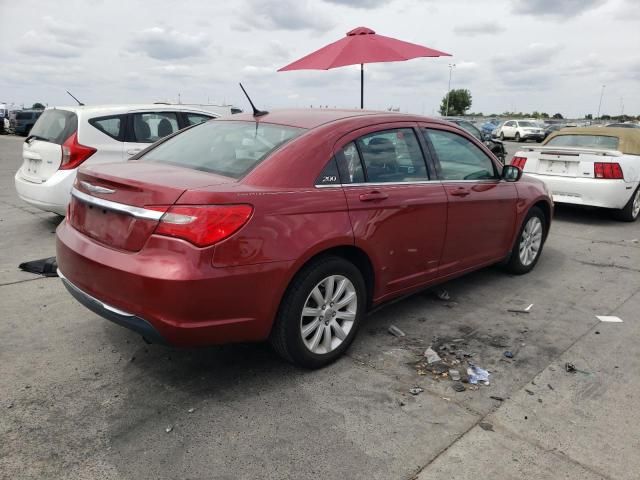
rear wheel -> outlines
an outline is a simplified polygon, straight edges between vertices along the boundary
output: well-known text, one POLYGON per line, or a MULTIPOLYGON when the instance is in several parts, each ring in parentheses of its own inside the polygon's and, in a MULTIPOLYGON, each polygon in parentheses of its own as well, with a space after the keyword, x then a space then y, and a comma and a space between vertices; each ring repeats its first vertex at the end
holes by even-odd
POLYGON ((503 141, 504 141, 505 138, 503 132, 501 132, 499 136, 500 140, 503 141))
POLYGON ((525 274, 532 270, 538 262, 544 244, 546 224, 544 213, 537 207, 532 207, 528 213, 512 250, 508 261, 506 265, 508 271, 515 274, 525 274))
POLYGON ((277 353, 290 362, 306 368, 320 368, 336 360, 345 352, 353 340, 366 308, 366 287, 361 273, 353 264, 340 257, 329 256, 318 259, 306 266, 297 274, 285 294, 273 328, 270 340, 277 353))
POLYGON ((614 216, 619 220, 628 222, 632 222, 636 220, 640 215, 640 185, 631 197, 628 202, 623 209, 614 212, 614 216))
POLYGON ((515 141, 520 143, 521 139, 519 132, 516 132, 515 137, 515 141))

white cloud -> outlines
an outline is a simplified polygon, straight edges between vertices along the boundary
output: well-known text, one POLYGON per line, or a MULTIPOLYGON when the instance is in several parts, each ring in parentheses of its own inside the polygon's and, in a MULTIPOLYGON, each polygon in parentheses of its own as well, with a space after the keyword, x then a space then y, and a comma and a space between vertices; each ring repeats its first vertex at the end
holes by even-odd
POLYGON ((179 59, 197 56, 202 54, 210 42, 204 33, 193 34, 185 33, 177 30, 160 27, 153 27, 144 30, 137 34, 131 43, 129 51, 135 53, 139 52, 144 53, 150 57, 159 60, 170 60, 179 59))
POLYGON ((317 3, 310 0, 246 0, 239 18, 239 22, 234 25, 236 29, 247 31, 254 29, 261 30, 307 30, 326 31, 333 27, 334 23, 324 11, 317 8, 317 3))
POLYGON ((494 20, 484 21, 455 26, 454 28, 454 32, 466 36, 473 36, 490 34, 494 35, 505 31, 505 27, 501 25, 494 20))

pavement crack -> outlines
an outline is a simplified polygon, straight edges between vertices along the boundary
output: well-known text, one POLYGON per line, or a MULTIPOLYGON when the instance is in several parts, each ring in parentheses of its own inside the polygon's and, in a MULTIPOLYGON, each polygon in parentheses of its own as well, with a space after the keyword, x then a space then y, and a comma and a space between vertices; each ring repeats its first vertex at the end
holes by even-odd
POLYGON ((585 265, 598 267, 603 268, 611 268, 640 273, 640 269, 625 266, 612 263, 589 262, 584 260, 572 259, 574 261, 581 264, 585 265))

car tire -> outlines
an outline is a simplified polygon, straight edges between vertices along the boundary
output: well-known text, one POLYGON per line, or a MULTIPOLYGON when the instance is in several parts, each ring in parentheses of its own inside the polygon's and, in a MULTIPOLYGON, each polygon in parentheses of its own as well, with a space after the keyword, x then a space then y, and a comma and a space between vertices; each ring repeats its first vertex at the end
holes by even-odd
POLYGON ((640 215, 640 185, 635 191, 623 209, 618 210, 614 211, 614 217, 620 221, 631 222, 637 220, 640 215))
POLYGON ((357 267, 345 259, 335 256, 324 256, 313 261, 301 269, 292 281, 283 298, 270 337, 270 341, 275 351, 286 360, 298 366, 310 369, 316 369, 327 365, 338 359, 349 347, 365 314, 367 293, 363 276, 357 267), (343 293, 339 293, 342 280, 346 280, 343 293), (315 290, 320 294, 323 304, 316 300, 315 290), (350 298, 346 306, 333 309, 350 298), (330 288, 336 298, 327 298, 330 288), (312 315, 304 315, 305 310, 312 315), (316 317, 313 312, 320 313, 316 317), (355 299, 350 296, 355 294, 355 299))
POLYGON ((532 207, 525 218, 509 256, 505 264, 507 270, 511 273, 519 275, 527 273, 533 269, 537 263, 541 255, 546 237, 546 221, 545 216, 541 209, 537 207, 532 207), (531 257, 532 252, 535 256, 531 257))
POLYGON ((516 132, 515 137, 515 141, 520 143, 521 139, 519 132, 516 132))
POLYGON ((505 137, 504 138, 504 134, 502 131, 499 136, 500 140, 503 141, 504 141, 505 137))

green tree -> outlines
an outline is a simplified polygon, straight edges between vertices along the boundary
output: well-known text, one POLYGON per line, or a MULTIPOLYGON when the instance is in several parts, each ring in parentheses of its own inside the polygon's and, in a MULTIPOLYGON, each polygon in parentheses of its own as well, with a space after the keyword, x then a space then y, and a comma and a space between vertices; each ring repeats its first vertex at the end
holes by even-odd
POLYGON ((441 115, 445 116, 450 115, 464 115, 467 110, 472 106, 472 97, 470 91, 466 89, 453 89, 448 94, 443 97, 439 111, 441 115), (448 100, 448 112, 447 109, 447 98, 448 100))
POLYGON ((32 109, 45 109, 45 105, 39 102, 37 102, 33 104, 32 109))
POLYGON ((555 113, 552 118, 557 119, 563 119, 563 118, 562 114, 558 113, 555 113))
POLYGON ((549 118, 549 114, 548 114, 545 112, 541 112, 540 117, 543 118, 549 118))
POLYGON ((588 120, 592 120, 593 119, 593 115, 591 114, 586 114, 584 118, 588 120))

